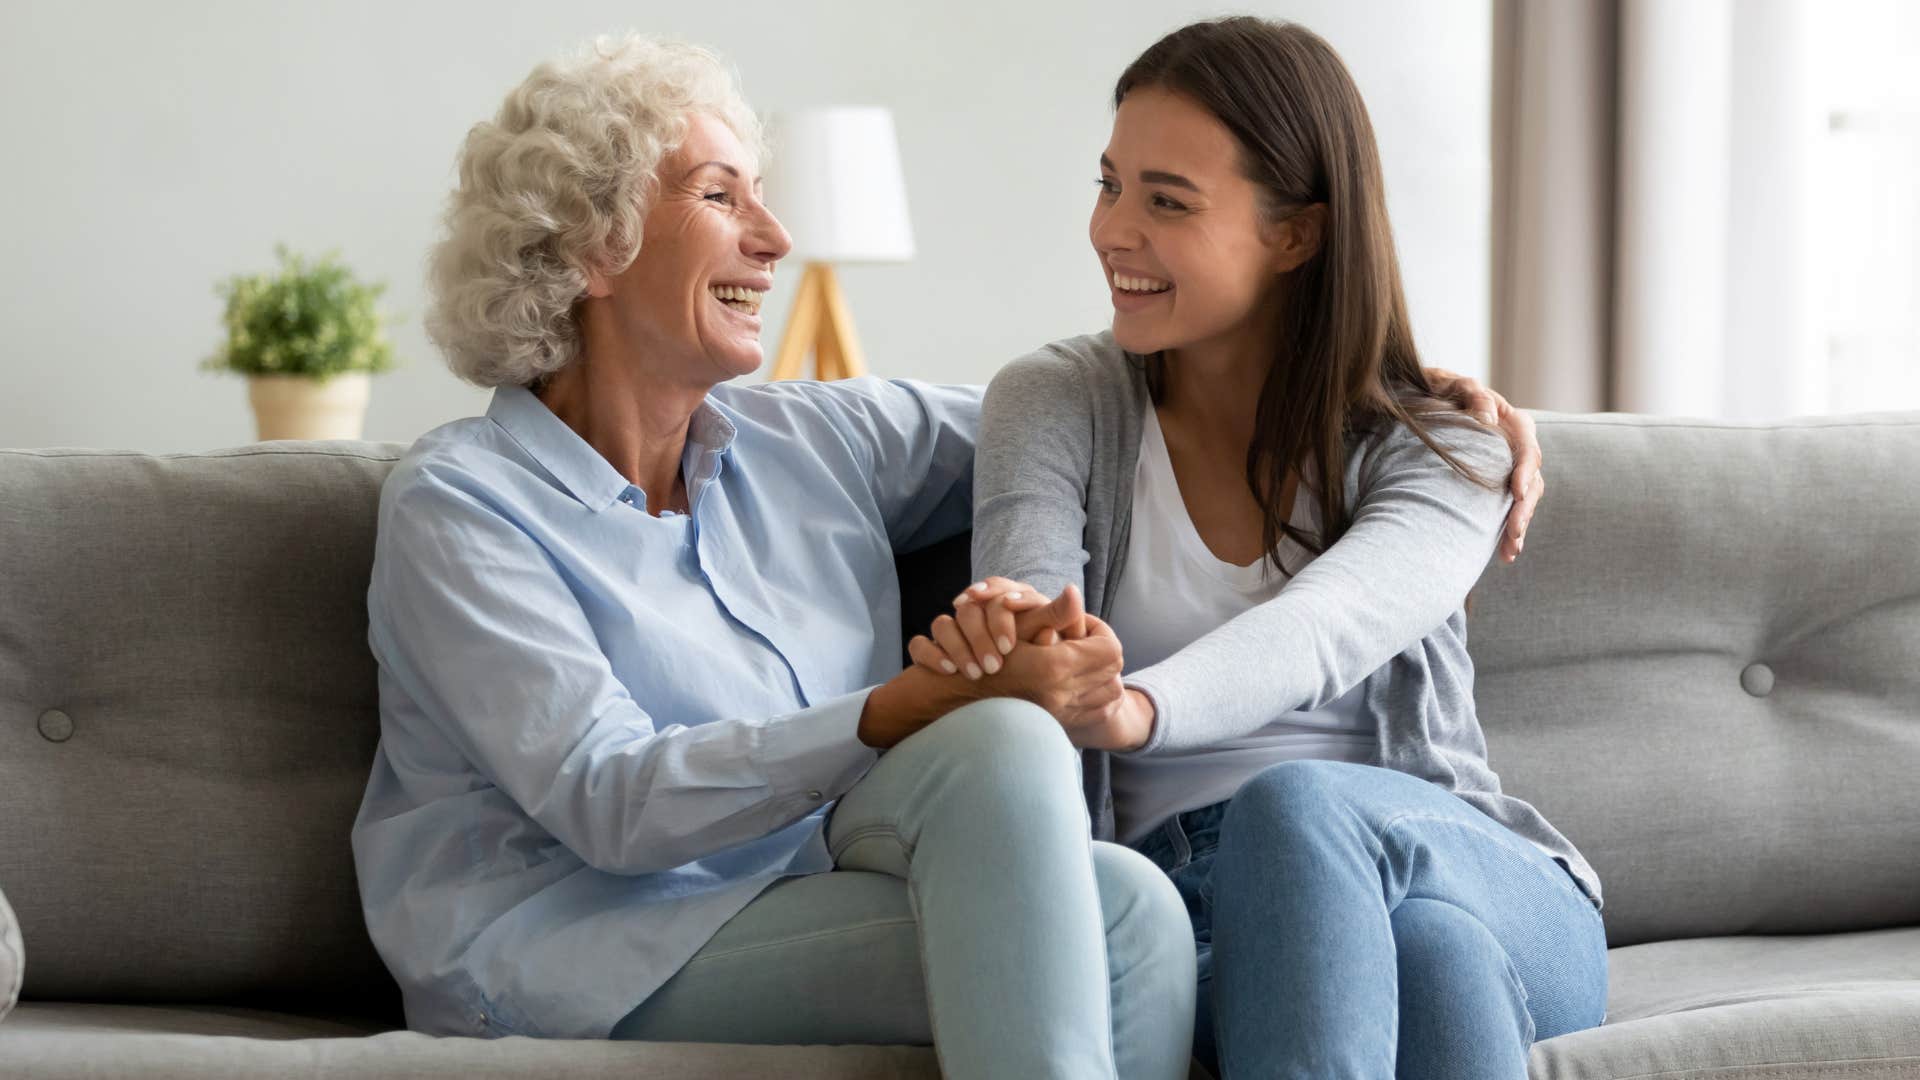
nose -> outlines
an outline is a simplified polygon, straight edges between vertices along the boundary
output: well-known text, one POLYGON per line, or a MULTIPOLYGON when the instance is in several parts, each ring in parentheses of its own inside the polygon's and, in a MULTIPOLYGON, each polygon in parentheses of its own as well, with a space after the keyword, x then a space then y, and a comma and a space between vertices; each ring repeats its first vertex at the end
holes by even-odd
POLYGON ((1098 254, 1135 250, 1142 245, 1142 235, 1135 215, 1128 205, 1129 200, 1122 197, 1104 205, 1097 203, 1090 222, 1090 241, 1098 254))
POLYGON ((758 213, 752 226, 742 234, 743 252, 756 261, 772 265, 789 253, 792 247, 792 240, 790 234, 766 206, 756 202, 758 213))

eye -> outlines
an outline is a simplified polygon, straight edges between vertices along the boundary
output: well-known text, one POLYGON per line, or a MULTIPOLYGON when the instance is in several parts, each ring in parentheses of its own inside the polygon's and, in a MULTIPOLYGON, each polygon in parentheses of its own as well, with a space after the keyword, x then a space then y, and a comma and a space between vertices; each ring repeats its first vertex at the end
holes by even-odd
POLYGON ((1095 180, 1097 186, 1101 190, 1102 194, 1110 196, 1119 194, 1119 186, 1117 182, 1105 177, 1101 177, 1095 180))
POLYGON ((719 202, 725 204, 730 204, 734 201, 731 194, 724 190, 720 190, 704 194, 704 200, 719 202))
POLYGON ((1186 211, 1186 206, 1164 195, 1155 195, 1152 200, 1153 205, 1160 208, 1176 211, 1186 211))

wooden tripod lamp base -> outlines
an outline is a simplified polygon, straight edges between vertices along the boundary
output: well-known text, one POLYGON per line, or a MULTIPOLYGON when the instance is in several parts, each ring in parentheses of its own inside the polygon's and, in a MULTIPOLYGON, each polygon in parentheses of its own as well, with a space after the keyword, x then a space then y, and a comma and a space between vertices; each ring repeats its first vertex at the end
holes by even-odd
POLYGON ((776 380, 801 378, 806 356, 812 350, 816 359, 816 378, 824 381, 866 375, 866 367, 848 307, 831 265, 823 262, 807 263, 780 344, 771 378, 776 380))

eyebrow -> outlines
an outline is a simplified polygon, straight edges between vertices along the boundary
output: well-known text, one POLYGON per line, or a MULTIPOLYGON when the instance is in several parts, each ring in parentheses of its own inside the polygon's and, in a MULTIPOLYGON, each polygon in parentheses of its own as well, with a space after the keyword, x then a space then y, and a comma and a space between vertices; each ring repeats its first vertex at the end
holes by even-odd
MULTIPOLYGON (((714 160, 699 164, 688 170, 686 176, 690 177, 702 169, 710 167, 717 167, 736 179, 742 177, 740 170, 731 165, 721 161, 714 160)), ((753 183, 760 184, 761 178, 755 176, 753 183)))
MULTIPOLYGON (((1201 193, 1201 189, 1191 180, 1179 174, 1160 170, 1145 170, 1140 173, 1140 180, 1145 183, 1166 185, 1201 193)), ((1102 167, 1110 171, 1119 171, 1105 153, 1099 156, 1102 167)))

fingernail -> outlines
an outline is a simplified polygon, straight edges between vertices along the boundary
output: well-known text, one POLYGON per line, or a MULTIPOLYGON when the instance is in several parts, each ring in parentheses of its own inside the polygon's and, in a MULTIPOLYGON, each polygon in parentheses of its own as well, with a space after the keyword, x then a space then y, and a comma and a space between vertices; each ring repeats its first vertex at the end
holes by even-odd
POLYGON ((985 590, 987 587, 985 582, 977 582, 969 587, 969 591, 978 592, 985 590))
POLYGON ((949 675, 957 673, 957 667, 952 661, 943 659, 940 663, 942 670, 949 675))
POLYGON ((979 666, 975 663, 969 662, 966 668, 967 675, 970 680, 977 680, 982 677, 982 672, 979 666))
POLYGON ((1002 654, 1006 654, 1012 651, 1013 644, 1009 638, 1003 636, 997 639, 997 644, 1002 654))
POLYGON ((997 673, 1000 670, 1001 664, 999 657, 991 654, 983 659, 982 664, 987 674, 997 673))
POLYGON ((1482 418, 1485 423, 1490 426, 1497 426, 1497 417, 1495 413, 1491 412, 1482 413, 1482 418))
POLYGON ((1019 591, 1012 591, 1007 594, 1007 600, 1018 600, 1022 597, 1022 593, 1019 591))
POLYGON ((966 602, 970 602, 971 598, 965 592, 955 597, 952 602, 953 607, 966 602))

